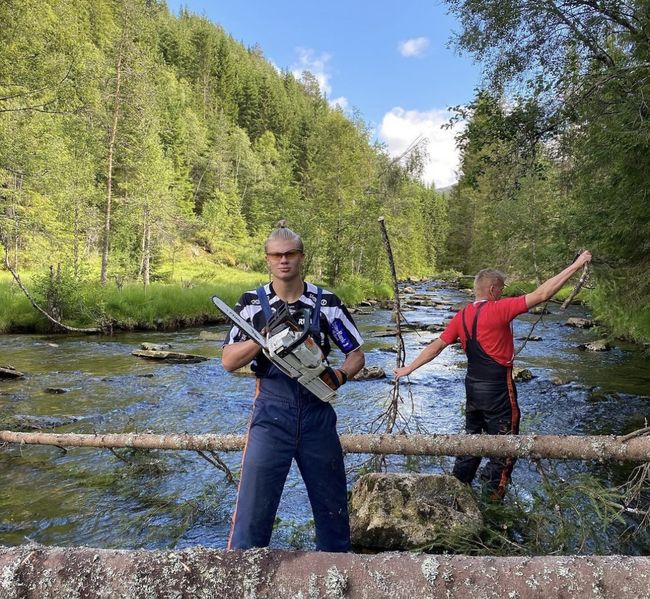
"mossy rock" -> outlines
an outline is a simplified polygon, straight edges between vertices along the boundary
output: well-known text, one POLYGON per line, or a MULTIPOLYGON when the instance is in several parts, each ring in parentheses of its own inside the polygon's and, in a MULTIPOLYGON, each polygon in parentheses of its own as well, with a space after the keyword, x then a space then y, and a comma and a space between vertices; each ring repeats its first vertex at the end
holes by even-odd
POLYGON ((483 525, 483 518, 469 486, 465 485, 452 476, 384 473, 371 473, 361 477, 352 490, 350 501, 350 518, 352 543, 355 548, 374 550, 409 550, 425 548, 445 549, 452 548, 454 539, 465 538, 478 534, 483 525))

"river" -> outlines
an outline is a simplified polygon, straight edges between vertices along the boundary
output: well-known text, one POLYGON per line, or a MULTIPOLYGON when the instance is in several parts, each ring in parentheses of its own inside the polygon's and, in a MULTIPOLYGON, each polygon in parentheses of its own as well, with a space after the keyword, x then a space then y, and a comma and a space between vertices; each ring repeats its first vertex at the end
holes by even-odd
MULTIPOLYGON (((220 343, 202 340, 198 329, 166 333, 139 333, 100 337, 0 335, 0 365, 10 364, 27 375, 24 380, 0 381, 0 411, 3 428, 29 421, 62 432, 244 433, 254 391, 253 378, 224 372, 219 360, 220 343), (210 361, 194 364, 153 363, 130 355, 143 341, 172 344, 173 350, 210 356, 210 361)), ((0 544, 16 545, 32 541, 47 545, 83 545, 107 548, 183 548, 197 545, 225 547, 236 490, 224 481, 224 474, 194 452, 119 452, 117 456, 106 450, 16 446, 0 450, 0 544)), ((618 345, 608 352, 588 352, 577 349, 578 344, 597 338, 596 332, 564 326, 568 316, 585 316, 582 308, 573 306, 559 314, 556 304, 533 330, 541 341, 529 341, 516 364, 530 369, 536 378, 518 385, 523 433, 560 434, 624 434, 644 426, 650 412, 650 360, 633 346, 618 345)), ((414 412, 410 427, 437 433, 455 433, 463 430, 464 354, 453 346, 410 377, 414 412)), ((387 379, 346 384, 336 403, 340 432, 365 432, 387 402, 391 388, 387 379)), ((294 465, 282 499, 272 543, 276 547, 311 547, 310 513, 306 493, 294 465)), ((390 325, 390 311, 378 309, 354 316, 364 335, 367 366, 380 366, 390 373, 395 365, 394 338, 372 336, 390 325)), ((467 293, 429 283, 416 286, 418 294, 450 305, 468 301, 467 293)), ((421 305, 404 313, 409 322, 425 324, 441 323, 453 314, 445 304, 434 308, 421 305)), ((390 468, 437 472, 450 467, 451 460, 430 459, 410 460, 395 456, 389 460, 390 468)), ((519 460, 513 474, 519 493, 529 493, 540 483, 537 472, 527 461, 519 460)), ((405 334, 409 359, 438 334, 422 331, 405 334)), ((538 316, 524 315, 514 322, 515 338, 525 337, 538 316)), ((622 483, 631 468, 599 468, 600 474, 615 483, 622 483)), ((351 484, 364 456, 346 456, 351 484)), ((241 456, 237 453, 220 456, 231 468, 237 469, 241 456)), ((644 544, 631 551, 645 552, 644 544)))

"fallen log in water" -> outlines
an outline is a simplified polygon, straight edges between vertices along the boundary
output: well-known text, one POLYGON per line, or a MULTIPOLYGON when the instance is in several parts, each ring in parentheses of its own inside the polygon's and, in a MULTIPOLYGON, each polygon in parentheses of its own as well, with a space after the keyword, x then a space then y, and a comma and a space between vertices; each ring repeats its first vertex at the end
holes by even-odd
POLYGON ((337 599, 391 599, 429 597, 453 597, 457 599, 475 599, 479 597, 560 598, 564 599, 646 597, 650 586, 650 558, 617 556, 561 557, 482 557, 396 553, 367 555, 297 552, 262 549, 243 552, 196 548, 179 551, 109 550, 86 548, 46 548, 39 545, 0 549, 0 591, 5 598, 75 598, 198 597, 281 599, 287 597, 317 597, 337 599))
MULTIPOLYGON (((381 435, 360 434, 356 435, 341 435, 341 443, 346 453, 455 456, 470 456, 599 460, 638 462, 650 461, 650 436, 644 435, 611 436, 499 435, 381 435)), ((0 443, 51 445, 65 447, 128 448, 203 451, 238 451, 243 449, 246 437, 235 435, 210 435, 131 433, 117 434, 31 433, 7 431, 0 431, 0 443)), ((644 430, 638 433, 648 433, 644 430)))

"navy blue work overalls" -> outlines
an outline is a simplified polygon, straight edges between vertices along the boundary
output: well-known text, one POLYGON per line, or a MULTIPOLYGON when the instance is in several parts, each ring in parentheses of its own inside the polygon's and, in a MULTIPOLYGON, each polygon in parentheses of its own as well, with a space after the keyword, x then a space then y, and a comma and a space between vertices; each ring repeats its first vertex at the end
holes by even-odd
MULTIPOLYGON (((468 330, 465 319, 465 310, 463 310, 462 319, 467 341, 465 350, 468 358, 468 371, 465 379, 466 397, 466 432, 470 434, 518 434, 519 430, 520 414, 515 386, 512 380, 512 368, 499 364, 484 351, 477 339, 477 325, 480 312, 486 303, 481 303, 477 308, 473 323, 471 336, 468 330)), ((494 500, 503 496, 515 463, 515 458, 491 458, 482 471, 481 478, 494 500)), ((456 458, 453 470, 454 476, 463 482, 470 483, 473 479, 481 461, 481 457, 470 457, 460 456, 456 458)))
MULTIPOLYGON (((244 451, 236 506, 228 545, 228 549, 243 549, 269 546, 273 525, 283 489, 293 459, 295 459, 306 487, 315 522, 317 551, 345 552, 351 549, 347 496, 347 488, 342 451, 336 428, 336 414, 331 404, 320 400, 301 385, 270 364, 264 373, 258 373, 256 394, 244 451)), ((320 323, 320 288, 319 296, 311 319, 312 335, 317 341, 320 337, 320 323)), ((263 288, 258 296, 268 322, 272 313, 263 288)))

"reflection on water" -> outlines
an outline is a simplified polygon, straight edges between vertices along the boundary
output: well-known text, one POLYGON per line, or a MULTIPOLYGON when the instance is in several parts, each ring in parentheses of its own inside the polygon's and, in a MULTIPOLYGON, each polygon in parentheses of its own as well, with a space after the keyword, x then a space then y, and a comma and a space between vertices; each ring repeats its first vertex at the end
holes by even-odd
MULTIPOLYGON (((219 361, 220 343, 200 340, 198 329, 172 333, 123 334, 110 338, 80 337, 0 336, 0 365, 10 364, 28 375, 23 381, 0 381, 0 413, 5 429, 27 421, 62 432, 244 433, 254 390, 254 379, 225 373, 219 361), (208 362, 187 365, 155 364, 129 355, 143 341, 172 343, 174 350, 211 356, 208 362), (63 394, 46 393, 46 387, 66 389, 63 394)), ((225 483, 223 474, 195 453, 120 451, 117 456, 106 450, 32 447, 6 448, 0 453, 0 544, 15 545, 31 540, 50 545, 87 545, 99 547, 146 548, 204 546, 225 547, 235 493, 234 487, 225 483)), ((521 431, 554 434, 623 434, 642 426, 649 413, 650 368, 648 359, 627 346, 603 354, 576 350, 577 344, 594 338, 595 333, 565 327, 566 318, 581 313, 573 306, 566 314, 546 316, 533 332, 543 340, 528 343, 517 364, 531 369, 536 378, 518 386, 523 417, 521 431), (554 384, 556 378, 569 383, 554 384)), ((449 433, 463 430, 464 354, 453 346, 412 376, 413 425, 429 432, 449 433)), ((337 403, 340 432, 364 432, 383 409, 391 389, 386 380, 347 384, 337 403)), ((288 547, 303 543, 311 516, 305 490, 294 467, 283 495, 273 545, 288 547)), ((371 332, 390 326, 390 312, 379 310, 355 317, 366 337, 367 366, 380 366, 391 373, 395 363, 392 337, 370 337, 371 332)), ((441 323, 453 314, 447 309, 419 307, 405 313, 409 323, 441 323)), ((438 334, 409 332, 406 337, 409 360, 438 334)), ((520 460, 513 475, 523 487, 537 484, 536 473, 520 460)), ((438 289, 435 297, 452 304, 468 299, 458 290, 438 289)), ((537 317, 525 315, 515 322, 515 337, 524 337, 537 317)), ((450 462, 439 458, 418 460, 422 471, 438 471, 450 462)), ((395 455, 388 460, 392 468, 413 467, 413 461, 395 455)), ((241 454, 225 454, 221 458, 236 471, 241 454)), ((349 471, 364 461, 364 456, 346 456, 349 471)))

